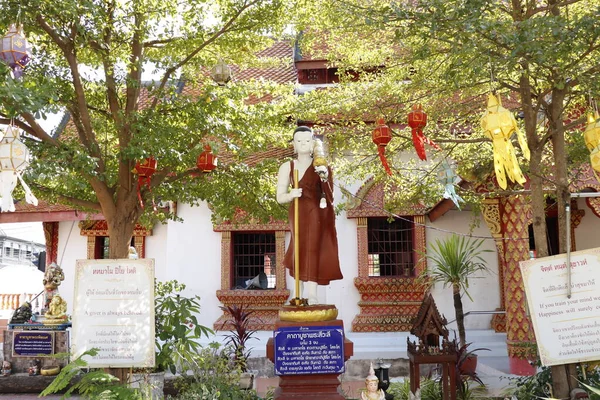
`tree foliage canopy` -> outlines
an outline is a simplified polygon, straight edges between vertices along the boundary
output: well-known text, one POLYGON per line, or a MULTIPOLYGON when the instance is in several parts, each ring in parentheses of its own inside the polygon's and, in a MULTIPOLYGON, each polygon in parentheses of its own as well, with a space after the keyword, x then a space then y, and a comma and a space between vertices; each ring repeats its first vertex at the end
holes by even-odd
POLYGON ((236 82, 221 88, 210 79, 209 69, 221 59, 245 69, 278 61, 258 57, 261 51, 283 36, 294 3, 282 0, 237 0, 169 2, 151 0, 25 1, 1 0, 0 31, 15 23, 21 24, 33 49, 32 60, 21 81, 12 79, 6 65, 0 65, 0 121, 5 124, 12 121, 34 138, 27 141, 36 158, 28 174, 36 191, 43 191, 50 200, 66 201, 77 206, 102 212, 107 220, 111 234, 123 229, 129 230, 144 215, 153 217, 150 206, 144 211, 136 198, 137 177, 131 172, 136 161, 151 157, 158 159, 158 169, 151 182, 152 194, 144 187, 141 192, 147 204, 151 196, 164 200, 176 200, 194 204, 209 198, 216 211, 229 218, 239 205, 257 204, 256 212, 260 218, 283 212, 263 198, 275 194, 270 176, 276 176, 276 167, 267 160, 262 168, 256 168, 243 161, 250 155, 272 146, 285 147, 290 118, 277 104, 254 104, 247 99, 270 95, 289 107, 283 99, 292 94, 292 88, 259 81, 236 82), (214 152, 227 154, 227 165, 208 176, 199 173, 194 163, 206 144, 212 144, 214 152), (68 112, 68 125, 54 132, 47 132, 38 121, 49 113, 68 112))
MULTIPOLYGON (((331 139, 334 154, 357 154, 345 172, 363 171, 362 176, 383 171, 376 161, 369 140, 372 127, 364 124, 380 115, 394 125, 394 138, 386 151, 397 154, 414 153, 406 120, 412 105, 421 102, 430 119, 424 133, 444 148, 431 163, 418 162, 411 164, 401 157, 391 157, 394 176, 385 180, 393 183, 403 202, 440 197, 441 187, 437 180, 435 169, 440 155, 457 161, 459 174, 470 180, 484 180, 493 170, 492 144, 484 135, 478 123, 485 109, 487 93, 498 92, 506 105, 522 119, 521 126, 527 133, 530 148, 539 149, 543 159, 534 161, 539 169, 532 174, 545 177, 544 186, 550 189, 561 185, 550 176, 556 175, 554 154, 548 144, 557 133, 567 131, 566 146, 569 171, 589 158, 581 136, 581 113, 587 111, 589 98, 598 95, 600 28, 597 23, 600 7, 597 2, 584 0, 554 1, 423 0, 413 1, 341 1, 304 1, 298 29, 304 30, 303 43, 307 49, 321 49, 316 55, 325 57, 341 71, 361 71, 361 80, 316 95, 321 97, 322 109, 312 108, 326 122, 331 122, 332 113, 340 132, 331 139), (349 140, 346 133, 352 129, 358 135, 349 140), (327 38, 327 47, 317 45, 327 38)), ((522 158, 521 164, 525 172, 532 173, 522 158)), ((429 146, 428 156, 437 152, 429 146)), ((348 81, 353 80, 356 74, 348 74, 348 81)))

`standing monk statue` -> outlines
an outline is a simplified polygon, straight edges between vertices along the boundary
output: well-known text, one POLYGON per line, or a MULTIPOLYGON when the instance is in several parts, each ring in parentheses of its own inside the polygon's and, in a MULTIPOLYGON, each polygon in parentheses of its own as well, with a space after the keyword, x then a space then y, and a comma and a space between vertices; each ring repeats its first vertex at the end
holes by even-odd
POLYGON ((327 285, 333 280, 343 279, 339 263, 337 236, 335 226, 335 214, 333 204, 333 182, 331 170, 325 163, 323 154, 313 159, 313 154, 316 147, 322 153, 321 141, 316 140, 311 129, 305 126, 300 126, 294 130, 293 145, 298 159, 286 162, 278 170, 277 201, 281 204, 290 203, 289 218, 292 234, 292 239, 284 257, 284 264, 294 278, 295 265, 294 230, 295 211, 293 200, 298 198, 299 279, 302 283, 302 297, 307 299, 310 305, 319 304, 317 293, 317 285, 327 285), (294 188, 294 170, 297 170, 298 188, 294 188))

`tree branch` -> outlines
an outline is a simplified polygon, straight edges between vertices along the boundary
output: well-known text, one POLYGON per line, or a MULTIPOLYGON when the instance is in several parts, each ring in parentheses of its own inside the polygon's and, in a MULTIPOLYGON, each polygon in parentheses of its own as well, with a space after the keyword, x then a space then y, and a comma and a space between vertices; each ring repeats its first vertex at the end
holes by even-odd
POLYGON ((58 146, 59 144, 57 140, 53 138, 36 122, 34 117, 31 114, 25 113, 20 115, 26 120, 27 124, 17 119, 5 118, 0 118, 0 123, 7 125, 11 124, 11 123, 15 125, 19 128, 31 135, 43 141, 44 142, 54 146, 58 146))
POLYGON ((549 11, 554 8, 568 6, 566 5, 575 4, 582 1, 580 0, 565 0, 556 3, 541 7, 536 7, 532 9, 528 9, 527 14, 528 18, 533 16, 533 15, 548 11, 549 11))
MULTIPOLYGON (((69 65, 71 71, 73 87, 74 87, 77 105, 78 122, 80 123, 78 130, 79 136, 92 157, 98 158, 98 168, 100 173, 105 173, 105 165, 91 125, 91 120, 87 106, 85 93, 79 71, 77 59, 73 48, 72 41, 68 42, 61 38, 58 34, 45 20, 42 15, 37 14, 36 19, 42 28, 61 49, 69 65)), ((71 32, 71 36, 76 35, 77 30, 74 27, 71 32)), ((71 112, 75 111, 75 106, 71 112)), ((70 40, 74 40, 73 36, 70 40)))
MULTIPOLYGON (((199 46, 190 52, 183 60, 166 70, 164 75, 158 88, 157 93, 161 93, 166 85, 172 74, 191 60, 196 55, 206 47, 215 41, 224 34, 233 29, 232 26, 234 23, 245 10, 251 7, 260 0, 254 0, 245 4, 216 32, 199 46)), ((158 103, 160 95, 154 96, 154 98, 149 108, 154 109, 158 103)))
POLYGON ((161 47, 163 47, 160 45, 164 45, 176 42, 181 40, 185 38, 183 37, 171 37, 173 38, 159 39, 143 42, 142 45, 144 48, 161 47))
POLYGON ((40 185, 34 182, 29 185, 41 192, 45 192, 57 197, 58 199, 82 208, 96 210, 102 213, 102 209, 99 203, 80 199, 58 193, 54 190, 45 186, 40 185))

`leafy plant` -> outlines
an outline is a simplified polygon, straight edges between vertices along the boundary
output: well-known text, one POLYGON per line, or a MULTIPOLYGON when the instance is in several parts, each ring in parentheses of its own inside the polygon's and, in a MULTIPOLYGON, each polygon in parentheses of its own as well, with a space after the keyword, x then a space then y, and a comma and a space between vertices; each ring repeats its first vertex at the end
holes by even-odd
MULTIPOLYGON (((421 400, 442 400, 442 392, 439 383, 431 379, 421 379, 420 387, 421 391, 421 400)), ((409 400, 410 386, 410 381, 407 379, 402 382, 392 382, 386 393, 393 395, 395 400, 409 400)))
POLYGON ((489 351, 491 349, 484 348, 468 349, 472 343, 467 343, 463 345, 458 345, 454 339, 455 347, 456 345, 457 360, 455 376, 457 377, 457 387, 459 399, 465 400, 471 397, 473 391, 470 385, 474 382, 476 383, 481 387, 485 387, 484 383, 475 371, 471 371, 463 367, 468 359, 476 355, 476 352, 483 350, 489 351))
POLYGON ((182 365, 185 361, 200 351, 201 347, 197 340, 203 335, 207 337, 214 333, 211 329, 198 324, 196 314, 200 312, 200 297, 196 296, 189 298, 180 294, 187 286, 175 280, 164 282, 155 282, 155 322, 156 368, 159 372, 168 370, 173 373, 177 372, 177 367, 182 365))
POLYGON ((177 378, 176 386, 179 391, 179 395, 175 398, 179 400, 213 399, 234 400, 254 400, 259 398, 254 390, 241 390, 238 384, 241 371, 232 364, 233 360, 229 356, 233 349, 227 346, 223 347, 218 343, 211 343, 209 346, 204 348, 190 360, 188 367, 190 373, 181 376, 177 378))
POLYGON ((247 372, 247 361, 252 350, 247 348, 247 343, 257 331, 250 329, 251 318, 254 311, 248 309, 247 305, 241 305, 221 306, 219 307, 231 317, 223 323, 222 327, 231 326, 234 328, 226 336, 227 339, 226 344, 232 347, 233 351, 233 358, 236 366, 243 372, 247 372))
POLYGON ((441 283, 444 288, 448 286, 452 287, 454 301, 455 315, 459 333, 460 345, 466 345, 466 336, 464 324, 464 316, 462 300, 463 293, 467 295, 472 302, 473 300, 468 291, 469 287, 469 280, 475 273, 489 271, 481 255, 492 250, 482 249, 483 239, 473 241, 466 237, 453 234, 442 241, 437 239, 425 256, 429 262, 430 267, 419 279, 430 284, 441 283))
MULTIPOLYGON (((511 396, 516 399, 523 400, 552 399, 554 395, 551 367, 541 366, 538 360, 538 372, 534 375, 515 378, 510 378, 510 387, 507 391, 507 396, 511 396)), ((583 387, 588 390, 590 400, 600 400, 600 394, 596 388, 600 387, 600 370, 596 367, 590 368, 590 365, 577 364, 577 378, 583 387)))
MULTIPOLYGON (((69 386, 62 398, 69 398, 73 393, 77 392, 85 398, 97 400, 138 400, 142 398, 138 391, 118 383, 118 379, 112 375, 107 373, 100 369, 94 369, 88 372, 83 372, 83 369, 87 367, 88 363, 83 358, 87 356, 93 357, 98 354, 98 348, 92 348, 62 368, 58 375, 40 395, 42 397, 62 391, 69 386)), ((59 355, 66 357, 66 354, 59 355)))

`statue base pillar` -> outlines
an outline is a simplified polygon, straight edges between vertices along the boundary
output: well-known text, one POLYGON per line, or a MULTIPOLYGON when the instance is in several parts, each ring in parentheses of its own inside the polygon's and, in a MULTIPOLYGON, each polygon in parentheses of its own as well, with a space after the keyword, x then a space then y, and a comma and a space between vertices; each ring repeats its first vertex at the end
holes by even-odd
MULTIPOLYGON (((344 400, 345 398, 339 391, 340 382, 338 378, 341 373, 306 373, 294 374, 280 373, 279 376, 279 387, 275 390, 274 399, 281 400, 344 400)), ((310 332, 311 328, 316 329, 321 328, 344 332, 343 321, 338 319, 333 319, 325 321, 282 321, 281 318, 276 321, 275 328, 275 334, 282 328, 310 332)), ((270 338, 267 343, 266 354, 267 352, 267 358, 277 365, 276 358, 280 352, 276 352, 274 338, 270 338)), ((347 361, 353 354, 353 342, 349 340, 343 334, 343 362, 347 361)), ((320 361, 306 361, 304 364, 313 362, 318 363, 320 361)), ((298 307, 299 311, 307 307, 298 307)), ((290 306, 286 306, 288 313, 290 306)))

